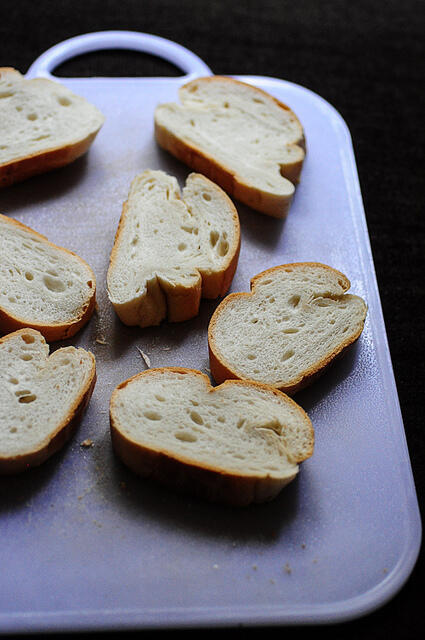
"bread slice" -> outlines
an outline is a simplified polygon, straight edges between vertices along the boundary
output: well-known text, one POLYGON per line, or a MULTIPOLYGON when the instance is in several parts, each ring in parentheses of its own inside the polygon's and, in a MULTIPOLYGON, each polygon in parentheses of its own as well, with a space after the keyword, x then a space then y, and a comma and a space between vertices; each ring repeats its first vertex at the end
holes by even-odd
POLYGON ((104 121, 102 113, 94 106, 59 83, 43 78, 27 79, 13 68, 0 68, 0 187, 4 187, 32 176, 69 164, 88 150, 104 121))
POLYGON ((218 184, 230 195, 256 210, 280 219, 286 216, 295 190, 295 185, 299 180, 305 153, 304 131, 301 124, 292 110, 264 91, 242 82, 227 77, 214 76, 196 79, 181 87, 179 93, 181 104, 174 103, 160 104, 155 111, 155 132, 157 143, 190 167, 204 174, 218 184))
POLYGON ((135 178, 132 183, 128 199, 124 204, 111 256, 107 279, 109 297, 120 319, 126 324, 144 327, 158 324, 167 317, 170 322, 184 321, 197 315, 201 296, 207 298, 215 298, 226 293, 233 277, 237 264, 240 245, 240 232, 239 219, 233 203, 221 189, 202 175, 192 174, 188 176, 182 195, 176 179, 161 171, 147 170, 135 178))
POLYGON ((72 435, 92 394, 96 381, 95 358, 90 352, 72 347, 61 348, 49 356, 49 348, 41 334, 33 329, 23 329, 3 337, 0 341, 0 474, 10 474, 24 471, 40 464, 61 448, 72 435))
POLYGON ((0 214, 0 330, 8 332, 25 327, 31 327, 40 331, 49 342, 71 337, 88 321, 95 307, 96 280, 93 271, 85 261, 75 254, 48 241, 44 236, 15 220, 0 214))
POLYGON ((284 394, 262 384, 237 381, 229 381, 214 389, 207 376, 198 371, 184 368, 172 367, 146 370, 119 385, 111 395, 110 410, 111 436, 115 452, 132 471, 181 491, 185 491, 214 502, 220 502, 238 506, 270 500, 298 474, 298 464, 313 454, 314 432, 308 416, 297 404, 284 394))
POLYGON ((339 355, 360 336, 363 329, 366 313, 366 304, 360 297, 344 293, 350 288, 350 282, 342 273, 326 265, 306 262, 282 265, 267 270, 251 279, 251 293, 237 293, 227 296, 217 308, 210 321, 208 335, 211 374, 218 383, 230 378, 257 380, 272 386, 292 395, 310 383, 339 355))

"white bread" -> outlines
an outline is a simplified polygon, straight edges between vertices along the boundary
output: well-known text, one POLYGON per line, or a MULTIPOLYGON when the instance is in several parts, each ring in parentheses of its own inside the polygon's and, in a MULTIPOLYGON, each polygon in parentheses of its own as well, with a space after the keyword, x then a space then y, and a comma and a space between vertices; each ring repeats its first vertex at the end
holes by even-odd
POLYGON ((262 384, 229 380, 217 388, 212 387, 208 377, 196 370, 174 367, 147 370, 118 385, 112 394, 110 406, 111 438, 115 452, 132 471, 178 490, 188 492, 211 501, 240 506, 270 500, 298 474, 298 464, 312 455, 314 443, 314 430, 306 413, 286 395, 262 384))
POLYGON ((95 307, 96 280, 94 273, 87 263, 75 254, 48 241, 45 237, 19 222, 0 214, 0 330, 6 333, 24 327, 31 327, 40 331, 49 342, 71 337, 88 321, 95 307))
POLYGON ((92 394, 96 380, 95 359, 90 352, 72 347, 59 349, 49 356, 49 348, 41 334, 31 329, 23 329, 3 337, 0 341, 0 474, 10 474, 24 471, 40 464, 62 447, 72 435, 92 394))
POLYGON ((121 320, 128 325, 139 325, 143 327, 159 324, 165 318, 172 322, 184 321, 197 315, 201 297, 214 298, 226 294, 237 266, 240 244, 240 232, 239 219, 233 203, 219 187, 200 174, 189 174, 182 195, 175 178, 161 171, 147 170, 133 180, 128 198, 124 205, 111 255, 107 278, 109 298, 121 320))
POLYGON ((295 190, 295 185, 299 180, 305 154, 305 143, 302 125, 291 109, 265 92, 248 84, 227 77, 213 76, 193 80, 179 89, 180 104, 174 103, 160 104, 155 111, 155 132, 157 143, 190 167, 204 174, 219 185, 231 196, 259 211, 274 217, 282 218, 286 216, 295 190))
POLYGON ((13 68, 0 68, 0 187, 4 187, 27 178, 68 164, 86 152, 92 143, 104 121, 102 113, 94 106, 59 83, 43 78, 27 79, 13 68))
POLYGON ((208 335, 211 374, 218 383, 230 378, 257 380, 273 386, 291 395, 311 383, 329 364, 360 336, 363 329, 367 308, 361 297, 344 293, 350 288, 350 282, 342 273, 326 265, 318 263, 294 263, 271 268, 251 279, 251 293, 237 293, 227 296, 216 309, 210 321, 208 335))

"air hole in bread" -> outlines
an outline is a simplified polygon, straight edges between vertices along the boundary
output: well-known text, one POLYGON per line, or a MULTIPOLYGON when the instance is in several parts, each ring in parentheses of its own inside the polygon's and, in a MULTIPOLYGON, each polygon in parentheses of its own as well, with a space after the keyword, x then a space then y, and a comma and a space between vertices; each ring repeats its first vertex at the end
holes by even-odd
POLYGON ((16 302, 16 298, 13 296, 9 296, 8 299, 9 302, 14 303, 16 302))
POLYGON ((30 272, 26 272, 25 274, 25 278, 29 281, 33 280, 34 279, 34 275, 30 272))
POLYGON ((282 361, 286 361, 294 356, 294 352, 293 350, 289 350, 285 352, 284 352, 281 359, 282 361))
POLYGON ((10 383, 15 385, 19 383, 18 379, 13 377, 9 379, 9 381, 10 383))
POLYGON ((210 243, 212 247, 215 247, 219 238, 219 233, 215 230, 214 230, 210 232, 210 243))
POLYGON ((298 295, 292 295, 288 301, 289 305, 295 308, 299 305, 300 301, 300 296, 298 295))
POLYGON ((0 99, 11 97, 13 97, 14 93, 15 92, 7 91, 2 91, 4 92, 0 92, 0 99))
POLYGON ((196 84, 189 86, 188 90, 190 93, 194 93, 197 92, 198 88, 198 85, 196 84))
POLYGON ((29 334, 23 334, 21 337, 23 341, 27 344, 31 344, 35 342, 35 339, 33 335, 29 334))
POLYGON ((209 193, 205 192, 202 195, 203 200, 208 202, 211 201, 211 195, 209 193))
POLYGON ((158 412, 154 411, 145 411, 143 415, 148 419, 151 420, 156 421, 161 420, 161 416, 158 412))
POLYGON ((59 96, 58 99, 58 103, 62 106, 70 106, 71 104, 71 100, 67 97, 63 96, 59 96))
POLYGON ((218 250, 218 254, 222 257, 226 256, 228 252, 229 248, 229 244, 228 241, 224 240, 223 240, 219 243, 218 250))
POLYGON ((66 288, 64 284, 61 280, 48 275, 47 275, 43 277, 43 282, 47 289, 48 289, 53 292, 63 292, 66 288))
POLYGON ((252 360, 256 359, 257 356, 254 354, 248 354, 247 357, 247 359, 252 360))
POLYGON ((223 107, 225 108, 229 108, 230 104, 229 106, 229 101, 228 103, 227 101, 223 103, 223 107))
POLYGON ((198 412, 194 411, 191 411, 190 416, 190 417, 192 420, 194 422, 199 425, 201 425, 204 423, 203 419, 198 412))
POLYGON ((50 134, 44 134, 46 135, 41 135, 33 139, 33 141, 38 141, 49 138, 50 136, 50 134))
POLYGON ((17 112, 21 112, 22 111, 22 107, 18 105, 18 106, 15 107, 17 112))
POLYGON ((177 439, 184 442, 196 442, 198 437, 194 434, 190 432, 184 431, 179 431, 174 434, 176 439, 177 439))
POLYGON ((298 333, 299 329, 297 328, 287 328, 283 330, 283 333, 288 334, 294 334, 298 333))
POLYGON ((179 243, 178 248, 179 251, 184 251, 187 247, 186 243, 179 243))
POLYGON ((29 361, 33 359, 33 356, 30 354, 24 354, 20 356, 20 359, 24 361, 29 361))
POLYGON ((237 428, 241 428, 244 424, 245 423, 245 419, 244 418, 240 418, 242 419, 239 419, 237 424, 237 428))
POLYGON ((34 394, 30 394, 28 395, 24 395, 18 398, 20 403, 26 403, 24 404, 30 403, 36 400, 37 396, 34 394))
POLYGON ((189 121, 191 126, 195 126, 195 121, 193 119, 189 119, 191 120, 189 121))
POLYGON ((166 398, 163 396, 159 394, 155 394, 155 398, 159 401, 162 402, 166 401, 166 398))
POLYGON ((329 306, 333 303, 332 302, 331 300, 327 298, 322 298, 320 297, 314 300, 313 299, 313 304, 314 304, 319 307, 324 308, 329 306))
POLYGON ((18 429, 17 428, 16 426, 13 426, 9 429, 10 433, 16 433, 18 429))
POLYGON ((264 101, 262 99, 255 97, 252 99, 254 103, 264 104, 264 101))
POLYGON ((31 121, 34 121, 38 119, 38 115, 35 113, 31 113, 27 115, 27 119, 31 121))

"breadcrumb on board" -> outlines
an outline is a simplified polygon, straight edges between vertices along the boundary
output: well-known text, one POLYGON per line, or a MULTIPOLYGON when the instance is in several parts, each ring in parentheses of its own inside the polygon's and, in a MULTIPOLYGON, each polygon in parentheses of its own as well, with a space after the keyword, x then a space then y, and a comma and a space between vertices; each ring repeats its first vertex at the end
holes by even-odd
POLYGON ((94 446, 94 444, 93 440, 92 440, 88 438, 88 439, 83 440, 80 444, 81 447, 85 448, 89 448, 94 446))
POLYGON ((137 350, 138 350, 140 355, 144 361, 145 363, 147 368, 151 368, 151 364, 149 356, 145 353, 137 346, 136 345, 137 350))

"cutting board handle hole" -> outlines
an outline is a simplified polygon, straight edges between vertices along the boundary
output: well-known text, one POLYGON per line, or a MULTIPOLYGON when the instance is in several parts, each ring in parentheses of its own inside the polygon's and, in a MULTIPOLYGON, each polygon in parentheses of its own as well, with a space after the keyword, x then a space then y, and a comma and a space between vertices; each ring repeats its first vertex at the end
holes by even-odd
POLYGON ((67 60, 55 68, 54 73, 55 77, 178 77, 182 75, 182 70, 169 61, 151 54, 133 50, 118 49, 106 49, 82 54, 67 60))

